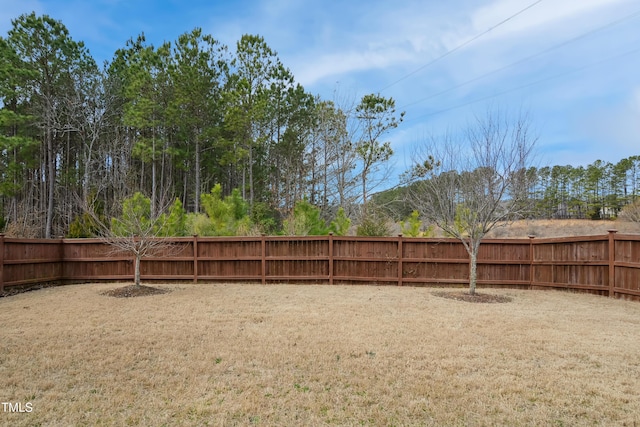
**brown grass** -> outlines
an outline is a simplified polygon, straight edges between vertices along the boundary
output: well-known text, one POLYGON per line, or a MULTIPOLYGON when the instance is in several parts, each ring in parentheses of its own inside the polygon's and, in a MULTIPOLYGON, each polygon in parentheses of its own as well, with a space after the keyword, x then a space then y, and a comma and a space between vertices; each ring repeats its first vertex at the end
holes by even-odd
POLYGON ((230 426, 235 425, 291 426, 296 425, 424 425, 428 426, 533 425, 640 425, 640 304, 589 295, 555 292, 485 289, 481 292, 510 296, 511 302, 500 304, 475 304, 435 296, 429 288, 307 285, 159 285, 170 293, 134 298, 113 298, 101 294, 118 284, 88 284, 45 289, 0 299, 0 401, 34 405, 31 413, 0 413, 0 424, 13 426, 60 425, 230 426))
POLYGON ((552 220, 523 220, 517 221, 504 227, 497 227, 490 232, 487 237, 492 238, 526 238, 531 235, 541 238, 597 235, 607 234, 608 230, 615 229, 620 233, 626 233, 635 234, 640 233, 640 223, 617 220, 616 221, 606 220, 550 219, 552 220))

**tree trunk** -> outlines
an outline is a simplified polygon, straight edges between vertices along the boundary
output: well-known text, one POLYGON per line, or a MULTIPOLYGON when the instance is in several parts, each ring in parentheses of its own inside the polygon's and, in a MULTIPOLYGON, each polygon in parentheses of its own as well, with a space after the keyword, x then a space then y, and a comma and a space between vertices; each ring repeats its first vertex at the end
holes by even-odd
POLYGON ((155 145, 155 130, 154 128, 152 138, 152 147, 151 164, 152 168, 151 175, 152 173, 151 203, 151 214, 154 218, 156 214, 156 206, 157 194, 156 189, 157 185, 156 180, 156 168, 155 145))
POLYGON ((477 277, 477 260, 478 246, 474 244, 469 252, 470 259, 469 264, 469 295, 475 295, 476 291, 477 277))
POLYGON ((196 132, 195 137, 195 181, 194 204, 194 212, 199 214, 200 208, 200 204, 201 178, 200 150, 199 138, 199 134, 200 133, 196 132))
POLYGON ((88 154, 85 159, 85 164, 83 173, 82 186, 82 200, 83 206, 89 206, 89 192, 90 184, 89 186, 90 172, 90 163, 89 159, 91 154, 88 154))
POLYGON ((363 194, 362 202, 363 216, 366 217, 367 213, 367 199, 366 182, 366 178, 365 171, 363 171, 362 180, 362 196, 363 194))
POLYGON ((134 283, 136 287, 140 287, 141 283, 140 273, 141 255, 140 253, 136 253, 135 256, 134 278, 134 283))
POLYGON ((52 237, 54 200, 55 184, 55 172, 56 168, 55 163, 55 156, 51 132, 48 128, 47 133, 47 176, 48 180, 47 185, 47 211, 46 215, 45 238, 49 239, 52 237))
POLYGON ((249 209, 251 213, 253 211, 254 199, 254 192, 253 169, 253 148, 251 144, 249 147, 249 209))

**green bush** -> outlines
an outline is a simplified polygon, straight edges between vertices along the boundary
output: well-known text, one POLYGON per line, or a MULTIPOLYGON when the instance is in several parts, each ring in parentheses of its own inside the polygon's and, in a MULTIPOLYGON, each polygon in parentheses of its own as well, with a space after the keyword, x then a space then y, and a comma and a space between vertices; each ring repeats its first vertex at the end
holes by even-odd
POLYGON ((361 221, 356 230, 357 236, 389 236, 392 232, 389 225, 388 217, 377 209, 370 209, 361 221))
POLYGON ((202 194, 201 201, 205 214, 196 213, 188 216, 188 227, 191 234, 195 234, 203 236, 226 236, 245 235, 253 233, 253 225, 249 213, 248 203, 243 199, 238 189, 234 189, 230 195, 223 198, 220 184, 218 184, 208 193, 202 194))
POLYGON ((301 236, 314 235, 326 235, 330 232, 324 220, 321 217, 320 209, 310 203, 306 200, 301 200, 296 203, 292 212, 289 216, 283 223, 283 233, 287 235, 297 235, 301 236))
MULTIPOLYGON (((76 216, 69 226, 69 230, 66 237, 73 238, 86 238, 95 237, 100 234, 100 228, 97 222, 90 214, 85 212, 85 213, 76 216)), ((1 225, 0 229, 2 229, 1 225)))
POLYGON ((341 206, 337 211, 336 217, 331 223, 329 228, 331 232, 338 236, 343 236, 347 234, 351 225, 351 221, 346 215, 344 210, 341 206))

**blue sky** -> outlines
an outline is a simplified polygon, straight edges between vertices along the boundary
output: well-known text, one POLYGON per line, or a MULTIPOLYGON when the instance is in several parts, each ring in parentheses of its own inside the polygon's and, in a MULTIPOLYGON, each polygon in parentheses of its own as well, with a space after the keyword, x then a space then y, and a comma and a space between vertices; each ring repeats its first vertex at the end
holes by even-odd
POLYGON ((358 99, 364 94, 377 92, 395 99, 398 109, 406 112, 405 122, 387 138, 396 152, 394 160, 400 172, 409 164, 412 147, 429 136, 458 129, 491 106, 507 111, 527 110, 538 136, 539 164, 584 166, 599 159, 614 162, 632 155, 640 155, 640 2, 636 0, 409 0, 394 2, 386 0, 319 1, 273 0, 193 1, 175 0, 0 0, 0 34, 6 35, 12 19, 23 13, 47 14, 65 24, 75 40, 82 40, 99 62, 107 60, 132 37, 144 32, 149 42, 158 45, 198 26, 231 49, 243 34, 260 34, 308 92, 330 99, 336 94, 343 99, 358 99))

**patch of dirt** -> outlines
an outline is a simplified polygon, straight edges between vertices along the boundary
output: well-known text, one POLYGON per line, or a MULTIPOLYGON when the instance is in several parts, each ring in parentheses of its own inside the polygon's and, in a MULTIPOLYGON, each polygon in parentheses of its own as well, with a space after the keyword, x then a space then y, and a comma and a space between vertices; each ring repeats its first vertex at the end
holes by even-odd
POLYGON ((505 303, 513 301, 510 297, 500 295, 496 295, 477 293, 477 291, 474 295, 470 295, 468 291, 457 291, 453 292, 449 291, 441 291, 437 292, 433 292, 433 295, 444 298, 453 299, 459 301, 469 302, 474 303, 505 303))
POLYGON ((118 288, 103 292, 102 295, 114 297, 119 298, 125 298, 145 296, 162 294, 170 292, 170 290, 147 286, 142 285, 138 286, 134 285, 129 285, 127 286, 118 288))

